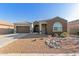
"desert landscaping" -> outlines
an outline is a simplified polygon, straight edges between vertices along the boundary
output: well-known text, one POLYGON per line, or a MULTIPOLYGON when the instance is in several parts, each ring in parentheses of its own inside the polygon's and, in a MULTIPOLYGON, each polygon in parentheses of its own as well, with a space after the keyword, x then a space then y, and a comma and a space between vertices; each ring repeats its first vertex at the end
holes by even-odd
MULTIPOLYGON (((2 54, 6 54, 11 53, 9 54, 14 53, 37 53, 48 54, 52 54, 50 53, 54 54, 58 53, 56 54, 65 53, 79 53, 79 39, 78 41, 79 37, 66 37, 64 40, 64 37, 62 41, 63 43, 61 48, 52 48, 48 47, 45 43, 45 40, 48 38, 47 35, 40 35, 32 34, 28 34, 30 35, 26 35, 25 37, 16 38, 18 39, 9 44, 1 48, 0 49, 0 53, 2 54)), ((61 38, 60 37, 60 39, 61 39, 61 38)))

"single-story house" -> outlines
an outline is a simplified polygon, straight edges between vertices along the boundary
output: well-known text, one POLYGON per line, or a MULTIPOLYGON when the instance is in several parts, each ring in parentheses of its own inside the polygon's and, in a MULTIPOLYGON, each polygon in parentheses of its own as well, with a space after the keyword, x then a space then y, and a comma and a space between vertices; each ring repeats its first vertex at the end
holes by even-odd
POLYGON ((14 31, 14 24, 4 21, 0 20, 0 34, 7 34, 15 32, 14 31))
POLYGON ((32 23, 26 22, 22 22, 14 23, 15 27, 15 32, 18 33, 30 33, 31 32, 43 34, 49 34, 58 33, 67 32, 67 20, 64 19, 60 17, 54 17, 54 18, 46 20, 38 21, 36 21, 32 23))
POLYGON ((59 33, 59 34, 63 32, 67 32, 67 20, 64 19, 59 17, 54 17, 54 18, 46 20, 39 21, 35 21, 33 24, 34 28, 33 31, 36 32, 43 33, 44 34, 48 34, 59 33))

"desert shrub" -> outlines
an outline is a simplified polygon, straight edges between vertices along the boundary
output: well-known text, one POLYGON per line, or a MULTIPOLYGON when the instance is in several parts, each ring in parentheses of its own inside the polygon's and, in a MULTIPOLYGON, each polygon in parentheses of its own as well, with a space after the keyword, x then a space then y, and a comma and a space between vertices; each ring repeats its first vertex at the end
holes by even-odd
POLYGON ((68 36, 68 33, 66 32, 64 32, 60 34, 60 38, 61 36, 63 38, 68 36))

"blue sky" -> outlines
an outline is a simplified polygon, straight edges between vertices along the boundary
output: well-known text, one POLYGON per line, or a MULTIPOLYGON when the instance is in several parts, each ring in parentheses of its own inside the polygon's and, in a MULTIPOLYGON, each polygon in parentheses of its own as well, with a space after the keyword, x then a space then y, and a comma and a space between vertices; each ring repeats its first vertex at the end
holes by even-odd
POLYGON ((0 4, 0 20, 5 20, 13 23, 16 22, 22 21, 26 21, 33 22, 31 21, 41 20, 50 19, 57 16, 67 19, 69 21, 70 21, 74 20, 79 19, 79 4, 66 4, 68 3, 64 4, 65 3, 62 4, 58 3, 60 4, 56 3, 50 3, 52 4, 48 3, 50 4, 44 3, 5 3, 7 4, 3 3, 5 4, 1 3, 0 4))

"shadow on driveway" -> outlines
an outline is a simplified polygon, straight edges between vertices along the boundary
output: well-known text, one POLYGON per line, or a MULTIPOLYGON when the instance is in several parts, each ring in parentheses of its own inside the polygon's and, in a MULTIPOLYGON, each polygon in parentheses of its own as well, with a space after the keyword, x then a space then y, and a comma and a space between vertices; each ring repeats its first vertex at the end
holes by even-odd
POLYGON ((15 33, 17 34, 6 36, 9 37, 13 37, 13 39, 22 39, 35 38, 46 37, 48 35, 43 34, 39 34, 27 33, 15 33))

